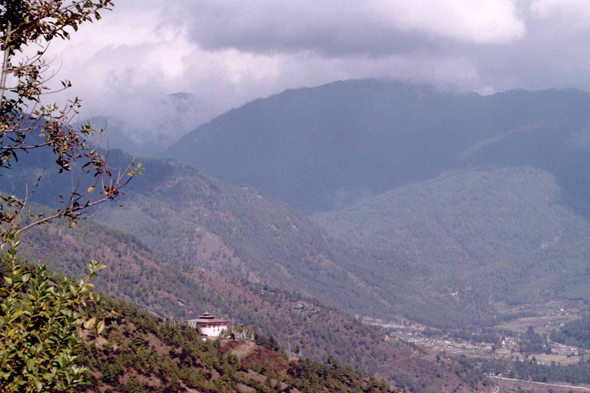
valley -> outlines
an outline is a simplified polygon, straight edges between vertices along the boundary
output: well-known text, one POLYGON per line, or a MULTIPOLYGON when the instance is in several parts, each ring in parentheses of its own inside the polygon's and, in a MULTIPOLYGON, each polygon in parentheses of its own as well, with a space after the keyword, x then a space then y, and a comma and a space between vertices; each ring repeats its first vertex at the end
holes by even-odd
MULTIPOLYGON (((587 171, 581 160, 588 148, 573 136, 584 133, 586 93, 574 91, 508 92, 485 97, 439 91, 427 86, 372 80, 337 82, 311 89, 298 89, 256 101, 227 113, 188 135, 173 156, 186 162, 145 158, 146 175, 137 177, 120 199, 122 207, 105 205, 92 218, 136 237, 149 248, 172 260, 236 280, 244 280, 312 295, 351 314, 390 318, 401 316, 436 327, 454 327, 495 324, 495 303, 534 303, 555 298, 589 301, 590 225, 583 210, 587 171), (286 176, 299 165, 296 158, 325 151, 321 161, 309 161, 315 166, 299 168, 306 174, 323 162, 319 177, 333 175, 338 167, 339 179, 362 191, 348 201, 328 206, 299 207, 267 188, 274 184, 279 193, 287 190, 282 183, 269 180, 274 176, 286 176), (238 133, 254 144, 266 142, 274 153, 264 149, 257 150, 255 168, 235 163, 239 154, 216 166, 222 155, 210 155, 217 151, 244 151, 238 133), (270 176, 263 186, 236 172, 225 181, 207 176, 220 176, 234 167, 270 176), (294 159, 294 166, 275 165, 276 154, 294 159), (184 158, 183 152, 199 140, 190 156, 199 158, 194 162, 184 158), (277 133, 271 131, 294 115, 297 119, 277 133), (423 157, 433 142, 441 145, 436 154, 423 157), (539 155, 555 157, 549 166, 538 163, 539 155), (308 105, 316 99, 329 99, 326 107, 308 105), (355 114, 347 123, 333 113, 355 114), (560 132, 554 125, 562 120, 568 127, 560 132), (359 147, 352 142, 371 134, 359 147), (293 103, 303 103, 298 112, 292 112, 293 103), (431 120, 420 117, 421 112, 433 113, 431 120), (371 156, 372 164, 355 155, 371 156), (358 111, 346 111, 361 101, 358 111), (387 144, 392 154, 379 150, 387 144), (355 176, 356 172, 380 177, 355 176), (239 128, 256 124, 255 130, 239 128), (549 124, 530 128, 526 124, 549 124)), ((32 185, 48 163, 48 153, 26 155, 0 179, 0 185, 21 195, 32 185)), ((51 197, 69 186, 71 178, 47 172, 31 201, 52 205, 51 197)), ((322 183, 330 188, 322 198, 313 196, 324 189, 299 182, 298 177, 290 177, 300 193, 310 193, 299 201, 324 200, 343 188, 330 180, 322 183)), ((123 168, 133 157, 116 149, 108 154, 113 168, 123 168)))
POLYGON ((441 330, 404 319, 388 322, 363 317, 363 323, 381 327, 387 332, 387 340, 398 340, 415 346, 434 361, 439 362, 441 358, 463 358, 482 368, 486 368, 488 364, 499 363, 507 365, 508 369, 498 373, 491 367, 487 373, 487 378, 495 386, 493 391, 509 393, 524 390, 534 392, 555 392, 586 391, 590 390, 590 382, 573 384, 558 380, 532 382, 528 379, 519 379, 510 373, 510 364, 518 363, 533 363, 540 366, 574 366, 587 361, 588 348, 551 341, 542 352, 529 352, 524 349, 523 342, 526 338, 526 331, 532 328, 536 334, 547 336, 571 322, 580 320, 581 316, 588 314, 583 303, 564 300, 548 303, 505 308, 504 312, 511 314, 518 312, 536 315, 518 318, 485 329, 441 330))
POLYGON ((537 334, 546 335, 570 322, 580 319, 580 303, 568 301, 553 301, 548 304, 516 307, 505 310, 511 314, 517 311, 528 314, 536 314, 536 316, 519 318, 484 329, 485 333, 456 330, 439 330, 432 327, 407 320, 392 322, 375 321, 370 319, 364 319, 364 323, 382 327, 387 333, 389 337, 417 345, 432 356, 444 354, 450 356, 464 356, 470 358, 477 358, 502 359, 516 361, 535 356, 539 364, 549 364, 553 361, 565 365, 577 363, 586 353, 586 349, 554 342, 550 343, 551 354, 539 353, 523 353, 519 351, 519 346, 525 333, 530 326, 537 334))

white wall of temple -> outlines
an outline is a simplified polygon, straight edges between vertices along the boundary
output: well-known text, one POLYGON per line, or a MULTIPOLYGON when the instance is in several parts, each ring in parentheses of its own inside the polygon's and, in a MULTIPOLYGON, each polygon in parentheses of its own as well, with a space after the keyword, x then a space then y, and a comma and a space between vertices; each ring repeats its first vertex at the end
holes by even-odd
POLYGON ((200 329, 201 333, 211 337, 218 337, 222 332, 222 331, 227 329, 227 325, 218 325, 220 326, 206 327, 200 327, 200 329))

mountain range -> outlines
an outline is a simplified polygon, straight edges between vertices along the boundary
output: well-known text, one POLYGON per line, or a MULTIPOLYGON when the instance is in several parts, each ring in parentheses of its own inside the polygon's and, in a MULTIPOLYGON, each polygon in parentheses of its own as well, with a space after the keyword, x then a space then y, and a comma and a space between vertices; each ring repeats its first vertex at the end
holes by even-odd
MULTIPOLYGON (((305 214, 352 250, 371 257, 362 261, 366 271, 374 270, 370 285, 381 289, 386 281, 403 279, 412 289, 412 294, 423 294, 448 306, 450 293, 469 317, 452 316, 453 320, 484 322, 495 317, 493 302, 522 303, 562 298, 587 300, 590 202, 590 94, 577 90, 511 91, 485 96, 473 93, 440 90, 433 87, 380 80, 355 80, 337 82, 313 88, 291 90, 238 107, 190 133, 169 149, 167 153, 211 176, 237 183, 252 185, 270 197, 284 201, 305 214)), ((433 324, 445 323, 441 313, 431 310, 425 315, 413 308, 410 317, 433 324)))
POLYGON ((284 201, 305 214, 338 210, 363 197, 382 193, 401 186, 437 177, 446 170, 464 169, 483 166, 530 166, 550 172, 580 206, 588 206, 590 201, 590 94, 578 90, 511 91, 485 96, 474 93, 441 91, 434 87, 379 80, 351 80, 337 82, 313 88, 290 90, 264 99, 260 99, 228 112, 188 134, 168 149, 167 155, 197 168, 206 175, 240 184, 249 184, 272 198, 284 201))

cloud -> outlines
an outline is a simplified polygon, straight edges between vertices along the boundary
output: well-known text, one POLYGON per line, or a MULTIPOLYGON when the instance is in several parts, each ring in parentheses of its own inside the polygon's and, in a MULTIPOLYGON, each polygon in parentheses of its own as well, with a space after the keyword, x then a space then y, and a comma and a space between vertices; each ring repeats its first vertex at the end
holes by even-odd
POLYGON ((588 6, 588 2, 584 0, 534 0, 531 4, 530 8, 534 17, 542 19, 559 18, 565 19, 569 22, 584 22, 586 23, 590 21, 590 9, 588 6))
POLYGON ((438 37, 445 37, 461 41, 481 44, 486 43, 506 43, 523 37, 526 29, 525 25, 518 15, 514 2, 510 0, 483 0, 479 1, 457 0, 451 2, 443 0, 406 0, 402 1, 387 2, 375 1, 373 6, 377 15, 381 15, 391 22, 391 26, 398 26, 404 30, 433 34, 438 37))
POLYGON ((175 9, 169 14, 172 20, 184 19, 193 41, 207 50, 220 50, 229 48, 260 53, 276 53, 306 50, 315 51, 326 56, 355 55, 383 56, 431 47, 436 40, 447 40, 478 44, 511 42, 524 36, 526 28, 512 0, 396 0, 392 1, 372 0, 359 1, 341 0, 291 1, 259 0, 255 2, 240 0, 211 0, 197 2, 175 9), (186 7, 190 7, 190 12, 186 12, 186 7), (181 18, 180 14, 189 16, 181 18))
POLYGON ((398 79, 489 93, 513 88, 590 87, 590 62, 585 54, 589 40, 590 13, 585 0, 314 0, 199 0, 127 0, 121 2, 99 22, 85 25, 69 40, 52 45, 52 55, 61 66, 60 77, 71 79, 75 87, 61 98, 77 94, 85 100, 84 116, 106 115, 124 121, 128 135, 136 140, 172 140, 225 111, 254 99, 278 93, 289 88, 308 87, 343 79, 376 77, 398 79), (180 92, 190 93, 192 113, 177 114, 166 100, 166 96, 180 92), (182 121, 170 121, 172 116, 183 116, 182 121))

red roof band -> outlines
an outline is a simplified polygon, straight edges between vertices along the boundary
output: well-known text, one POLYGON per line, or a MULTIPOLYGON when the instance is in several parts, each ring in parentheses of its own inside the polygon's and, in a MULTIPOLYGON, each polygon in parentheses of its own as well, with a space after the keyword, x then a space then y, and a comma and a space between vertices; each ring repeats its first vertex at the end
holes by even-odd
POLYGON ((227 325, 229 322, 229 320, 225 320, 217 319, 213 316, 212 316, 208 313, 204 313, 204 314, 196 319, 190 320, 190 322, 196 323, 200 325, 227 325))

